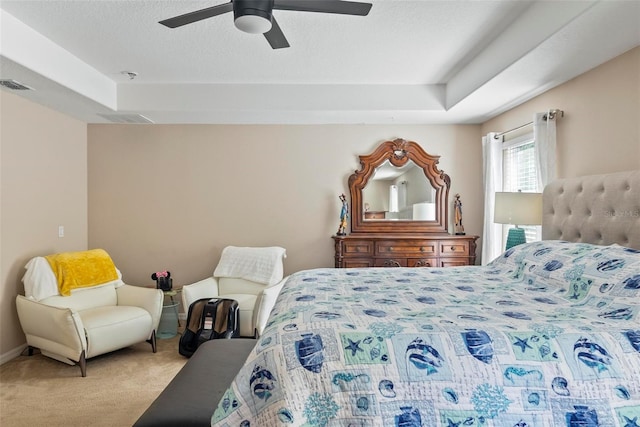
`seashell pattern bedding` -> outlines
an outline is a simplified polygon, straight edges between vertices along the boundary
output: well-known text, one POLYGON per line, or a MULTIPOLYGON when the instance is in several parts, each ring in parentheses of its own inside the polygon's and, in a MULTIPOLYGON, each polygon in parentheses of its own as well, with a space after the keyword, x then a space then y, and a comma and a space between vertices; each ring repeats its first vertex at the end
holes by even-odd
POLYGON ((281 292, 263 335, 215 410, 211 423, 215 426, 449 426, 568 426, 640 426, 640 251, 616 245, 604 246, 558 241, 541 241, 513 247, 487 266, 447 268, 308 269, 291 275, 281 292))

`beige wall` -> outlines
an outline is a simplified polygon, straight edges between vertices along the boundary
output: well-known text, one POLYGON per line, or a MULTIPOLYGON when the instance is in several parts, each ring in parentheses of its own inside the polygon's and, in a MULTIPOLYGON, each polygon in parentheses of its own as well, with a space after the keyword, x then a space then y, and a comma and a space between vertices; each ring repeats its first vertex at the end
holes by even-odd
POLYGON ((530 121, 534 112, 556 107, 565 110, 565 117, 558 122, 559 175, 566 177, 640 168, 640 47, 629 52, 494 119, 479 126, 204 126, 88 125, 82 123, 0 90, 0 233, 0 363, 25 342, 15 314, 15 294, 24 292, 20 280, 23 266, 31 256, 60 251, 99 247, 109 250, 129 283, 152 286, 150 274, 160 269, 170 269, 179 285, 210 275, 224 245, 281 245, 287 248, 289 256, 285 263, 287 275, 300 269, 332 265, 333 247, 330 237, 337 230, 340 205, 337 194, 347 191, 347 176, 359 167, 357 155, 369 153, 383 140, 398 137, 418 141, 429 153, 442 155, 440 167, 452 177, 452 194, 461 193, 465 208, 464 223, 468 234, 481 233, 482 193, 480 136, 491 131, 501 131, 530 121), (66 237, 57 238, 57 225, 65 225, 66 237))
POLYGON ((87 199, 86 124, 4 91, 0 91, 0 185, 1 189, 0 218, 0 322, 1 328, 0 351, 2 362, 26 342, 17 319, 15 304, 15 295, 25 293, 21 280, 26 262, 33 256, 62 251, 87 249, 87 199), (58 225, 65 226, 65 238, 58 238, 58 225))
POLYGON ((640 169, 640 46, 620 56, 497 117, 483 124, 482 135, 492 131, 503 131, 531 121, 534 113, 557 108, 565 111, 565 116, 557 121, 558 177, 569 177, 640 169))
POLYGON ((333 235, 337 230, 341 205, 337 195, 343 192, 348 194, 347 179, 359 166, 358 155, 371 153, 383 140, 399 137, 419 142, 427 152, 441 156, 440 167, 450 175, 452 182, 451 194, 459 192, 465 204, 465 224, 468 235, 481 232, 481 169, 478 125, 430 126, 238 126, 190 125, 89 125, 88 150, 89 192, 89 246, 106 248, 129 283, 151 286, 150 273, 164 269, 171 270, 175 285, 190 283, 211 275, 223 247, 228 245, 247 246, 279 245, 287 248, 285 274, 308 268, 333 266, 333 235))

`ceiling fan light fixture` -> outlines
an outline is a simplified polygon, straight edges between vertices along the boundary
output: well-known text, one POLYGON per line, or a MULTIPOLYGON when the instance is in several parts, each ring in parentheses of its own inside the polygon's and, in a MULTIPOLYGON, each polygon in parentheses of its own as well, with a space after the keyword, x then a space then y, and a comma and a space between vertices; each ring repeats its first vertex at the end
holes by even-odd
POLYGON ((366 16, 373 4, 356 1, 319 0, 230 0, 226 3, 220 4, 180 15, 158 22, 169 28, 175 28, 224 14, 233 11, 235 27, 243 32, 257 34, 262 33, 273 49, 286 48, 290 46, 277 21, 272 15, 274 9, 294 11, 329 13, 348 15, 366 16))
POLYGON ((272 25, 270 17, 268 18, 263 16, 257 15, 248 14, 236 17, 234 21, 235 26, 240 30, 247 33, 256 34, 263 34, 271 30, 272 25))

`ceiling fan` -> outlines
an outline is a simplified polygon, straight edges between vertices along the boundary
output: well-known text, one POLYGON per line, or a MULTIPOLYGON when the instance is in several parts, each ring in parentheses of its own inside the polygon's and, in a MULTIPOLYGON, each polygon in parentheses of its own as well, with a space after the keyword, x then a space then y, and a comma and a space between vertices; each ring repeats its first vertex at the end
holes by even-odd
POLYGON ((330 13, 363 16, 367 16, 373 4, 361 2, 334 0, 232 0, 227 3, 199 10, 160 21, 159 23, 171 29, 233 11, 235 27, 247 33, 262 33, 273 49, 285 48, 290 46, 272 13, 273 9, 296 11, 330 13))

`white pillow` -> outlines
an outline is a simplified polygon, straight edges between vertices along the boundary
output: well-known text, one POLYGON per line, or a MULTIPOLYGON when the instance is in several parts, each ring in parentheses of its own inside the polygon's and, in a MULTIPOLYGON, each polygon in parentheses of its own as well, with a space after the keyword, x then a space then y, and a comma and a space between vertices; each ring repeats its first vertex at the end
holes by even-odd
POLYGON ((34 299, 38 301, 51 296, 59 294, 57 280, 47 260, 43 257, 34 257, 25 265, 26 272, 22 279, 25 289, 25 296, 30 299, 34 299))

